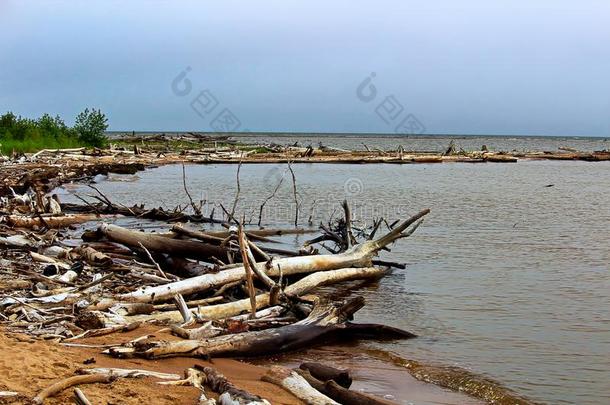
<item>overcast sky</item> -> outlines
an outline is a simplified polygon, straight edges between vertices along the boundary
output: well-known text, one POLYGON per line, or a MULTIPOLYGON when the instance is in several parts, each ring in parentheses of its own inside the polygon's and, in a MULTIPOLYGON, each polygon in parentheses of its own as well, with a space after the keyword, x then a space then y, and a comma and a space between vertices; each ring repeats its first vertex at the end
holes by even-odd
POLYGON ((437 133, 567 135, 610 136, 610 1, 541 0, 303 1, 34 1, 0 0, 0 110, 34 117, 46 112, 63 116, 69 123, 85 106, 100 108, 108 115, 112 130, 213 130, 221 123, 238 131, 395 132, 405 122, 414 132, 437 133), (177 76, 188 68, 185 78, 177 76))

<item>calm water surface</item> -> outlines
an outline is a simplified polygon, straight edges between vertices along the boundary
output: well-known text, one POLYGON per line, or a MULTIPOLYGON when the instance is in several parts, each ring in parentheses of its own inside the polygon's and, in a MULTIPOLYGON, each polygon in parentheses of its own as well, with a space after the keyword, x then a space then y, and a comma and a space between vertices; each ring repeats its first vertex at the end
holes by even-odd
MULTIPOLYGON (((314 224, 325 219, 335 210, 340 215, 339 201, 347 197, 360 224, 370 224, 373 217, 384 216, 390 221, 428 207, 433 211, 412 238, 399 241, 384 257, 408 263, 407 270, 398 270, 377 285, 362 290, 368 305, 357 314, 357 320, 381 322, 415 332, 421 337, 403 342, 377 345, 407 358, 448 365, 455 365, 489 376, 531 399, 551 404, 610 404, 610 162, 591 163, 583 162, 525 161, 514 164, 332 165, 300 164, 294 166, 302 209, 300 223, 305 225, 310 214, 314 224)), ((115 201, 127 204, 146 202, 148 206, 172 207, 187 202, 181 183, 181 166, 167 166, 138 174, 138 181, 128 182, 129 177, 113 176, 98 185, 115 201)), ((194 197, 208 200, 208 212, 215 203, 231 204, 235 191, 236 165, 187 166, 188 184, 194 197)), ((269 195, 285 173, 284 165, 244 165, 241 170, 241 198, 237 211, 256 221, 260 202, 269 195)), ((288 174, 275 199, 270 201, 263 217, 264 223, 288 226, 294 219, 294 205, 285 201, 292 201, 292 185, 288 174)), ((308 237, 291 236, 287 243, 300 244, 308 237)), ((86 192, 80 187, 68 187, 69 192, 86 192)))

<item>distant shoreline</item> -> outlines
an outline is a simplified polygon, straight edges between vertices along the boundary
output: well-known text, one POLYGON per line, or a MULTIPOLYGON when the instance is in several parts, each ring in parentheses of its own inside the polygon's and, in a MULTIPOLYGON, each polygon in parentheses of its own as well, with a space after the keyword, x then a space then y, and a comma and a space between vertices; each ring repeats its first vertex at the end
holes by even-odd
POLYGON ((195 134, 208 136, 231 137, 293 137, 298 138, 314 136, 315 137, 338 137, 361 138, 371 137, 394 138, 425 139, 444 138, 461 139, 486 138, 509 139, 513 138, 524 139, 568 139, 576 140, 580 139, 585 140, 610 140, 610 135, 605 136, 567 135, 529 135, 525 134, 505 135, 501 135, 489 134, 485 135, 477 134, 407 134, 385 133, 376 133, 328 132, 221 132, 199 131, 143 131, 121 130, 105 131, 109 136, 128 135, 133 133, 137 134, 154 135, 159 134, 172 135, 195 134))

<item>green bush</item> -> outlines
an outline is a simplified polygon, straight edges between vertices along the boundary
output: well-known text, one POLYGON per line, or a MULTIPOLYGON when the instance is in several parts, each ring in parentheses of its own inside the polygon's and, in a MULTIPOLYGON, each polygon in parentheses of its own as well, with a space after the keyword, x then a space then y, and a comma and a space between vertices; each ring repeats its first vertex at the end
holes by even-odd
POLYGON ((59 116, 51 117, 48 113, 35 120, 17 116, 10 111, 0 117, 0 153, 9 154, 13 152, 34 152, 41 149, 53 149, 72 148, 86 146, 103 146, 108 142, 103 132, 108 128, 107 119, 101 111, 86 109, 77 116, 74 128, 69 128, 59 116))
POLYGON ((74 128, 80 140, 89 145, 99 147, 103 146, 107 143, 107 139, 104 133, 108 126, 106 116, 99 110, 94 109, 90 110, 87 108, 77 116, 74 128))

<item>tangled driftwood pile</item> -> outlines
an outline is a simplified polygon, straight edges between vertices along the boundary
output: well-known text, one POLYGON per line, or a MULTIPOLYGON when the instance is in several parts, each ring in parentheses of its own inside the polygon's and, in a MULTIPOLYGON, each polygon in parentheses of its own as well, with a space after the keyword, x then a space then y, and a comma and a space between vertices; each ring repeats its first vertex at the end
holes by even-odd
MULTIPOLYGON (((354 236, 348 204, 343 205, 345 218, 322 227, 322 235, 310 239, 299 251, 277 248, 275 235, 305 232, 301 229, 276 230, 247 227, 228 212, 221 231, 206 231, 174 223, 167 232, 140 232, 102 221, 120 214, 152 218, 164 221, 212 222, 200 216, 146 210, 142 207, 119 207, 99 193, 98 204, 64 205, 55 197, 32 192, 21 194, 13 190, 0 204, 0 314, 5 330, 57 341, 70 346, 84 345, 79 340, 90 337, 132 331, 151 323, 168 329, 182 340, 162 341, 144 334, 136 339, 105 347, 104 353, 118 358, 139 357, 150 359, 174 356, 188 356, 205 358, 263 356, 307 347, 320 342, 351 339, 412 338, 409 332, 382 325, 353 323, 352 316, 365 304, 361 296, 345 301, 307 295, 317 287, 352 280, 380 279, 398 264, 374 261, 378 252, 397 240, 411 235, 429 211, 425 210, 390 227, 385 235, 376 238, 382 221, 354 236), (81 223, 87 224, 79 242, 66 228, 81 223), (323 246, 334 253, 319 255, 317 246, 323 246)), ((348 389, 351 378, 342 370, 310 364, 297 371, 274 366, 265 377, 266 381, 279 385, 307 403, 389 403, 348 389)), ((168 384, 188 384, 201 389, 200 404, 215 403, 204 395, 204 387, 220 395, 219 403, 268 403, 264 399, 240 390, 212 368, 188 368, 184 380, 172 374, 153 377, 171 380, 168 384)), ((83 369, 83 374, 60 381, 37 395, 32 402, 39 403, 69 387, 89 383, 108 383, 117 378, 133 377, 151 372, 129 369, 83 369)), ((82 392, 76 390, 77 403, 88 403, 82 392)))

